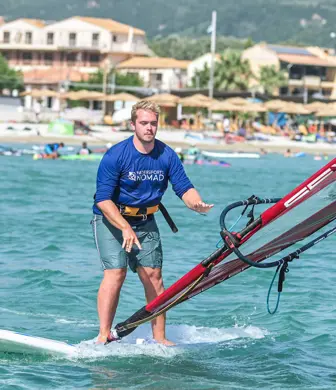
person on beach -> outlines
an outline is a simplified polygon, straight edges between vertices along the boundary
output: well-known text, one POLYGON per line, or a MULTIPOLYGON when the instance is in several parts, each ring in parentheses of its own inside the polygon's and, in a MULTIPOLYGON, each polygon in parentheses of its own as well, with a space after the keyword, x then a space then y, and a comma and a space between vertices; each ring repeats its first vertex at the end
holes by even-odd
MULTIPOLYGON (((110 332, 117 307, 121 288, 125 279, 128 265, 132 271, 137 273, 144 287, 147 302, 151 301, 164 291, 162 276, 162 249, 160 236, 154 215, 157 210, 162 207, 161 200, 170 181, 176 195, 181 198, 188 208, 200 213, 207 213, 214 205, 205 203, 186 175, 183 166, 176 153, 169 146, 155 138, 158 128, 159 106, 152 102, 144 100, 132 106, 131 125, 134 135, 110 148, 103 157, 97 173, 97 182, 92 221, 94 239, 104 272, 103 278, 98 293, 97 306, 100 323, 100 328, 97 343, 107 343, 114 340, 110 332)), ((152 321, 153 338, 158 342, 167 345, 173 345, 171 341, 167 340, 165 332, 165 316, 161 315, 152 321)))

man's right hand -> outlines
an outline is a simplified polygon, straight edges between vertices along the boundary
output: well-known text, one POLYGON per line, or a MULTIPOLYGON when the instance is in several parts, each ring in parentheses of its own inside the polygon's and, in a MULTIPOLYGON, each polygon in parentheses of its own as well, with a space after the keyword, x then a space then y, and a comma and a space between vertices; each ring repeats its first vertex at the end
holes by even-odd
POLYGON ((123 247, 126 251, 127 252, 131 252, 134 243, 135 244, 136 244, 139 249, 141 250, 142 248, 140 243, 134 231, 131 227, 132 226, 125 227, 127 228, 122 229, 123 240, 122 249, 123 247))

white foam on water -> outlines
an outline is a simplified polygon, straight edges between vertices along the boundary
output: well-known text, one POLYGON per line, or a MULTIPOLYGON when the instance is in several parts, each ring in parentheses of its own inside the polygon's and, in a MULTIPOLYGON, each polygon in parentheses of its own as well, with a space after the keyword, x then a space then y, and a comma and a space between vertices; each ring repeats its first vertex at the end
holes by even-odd
POLYGON ((153 343, 150 326, 148 325, 137 329, 131 334, 123 339, 119 342, 112 342, 108 345, 96 344, 94 339, 82 342, 76 345, 77 350, 72 357, 75 358, 94 359, 112 356, 118 357, 137 356, 141 355, 158 357, 171 358, 184 353, 192 347, 202 347, 202 345, 217 344, 238 339, 261 339, 268 335, 268 331, 252 326, 236 326, 232 328, 217 328, 201 327, 185 325, 167 326, 167 338, 175 342, 177 346, 169 347, 157 343, 153 343))

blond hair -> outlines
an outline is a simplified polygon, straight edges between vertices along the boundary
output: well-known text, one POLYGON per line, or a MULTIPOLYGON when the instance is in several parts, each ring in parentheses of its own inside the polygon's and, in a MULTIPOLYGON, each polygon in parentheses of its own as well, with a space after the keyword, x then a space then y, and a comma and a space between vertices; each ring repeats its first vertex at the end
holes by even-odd
POLYGON ((131 115, 131 119, 134 124, 137 118, 137 110, 143 109, 142 110, 150 111, 156 114, 157 118, 159 116, 160 112, 160 106, 155 103, 151 101, 145 100, 141 100, 132 107, 131 115))

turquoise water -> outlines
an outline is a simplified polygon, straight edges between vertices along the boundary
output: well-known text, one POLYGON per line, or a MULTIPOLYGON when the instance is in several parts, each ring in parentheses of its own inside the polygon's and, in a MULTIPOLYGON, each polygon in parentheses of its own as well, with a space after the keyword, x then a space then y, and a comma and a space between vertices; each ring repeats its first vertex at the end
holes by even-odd
MULTIPOLYGON (((0 354, 0 389, 70 389, 74 388, 117 389, 135 388, 148 389, 331 389, 336 387, 336 307, 335 303, 336 287, 335 238, 331 237, 305 254, 300 260, 290 265, 278 313, 272 317, 266 310, 266 293, 273 274, 272 270, 248 270, 168 312, 168 337, 179 342, 177 347, 169 348, 156 345, 135 345, 135 339, 150 337, 150 326, 142 326, 122 343, 96 348, 92 343, 82 344, 82 357, 64 358, 0 354)), ((96 295, 102 274, 91 234, 91 207, 98 161, 34 161, 28 156, 18 158, 1 156, 0 249, 0 328, 66 341, 74 344, 93 339, 97 334, 96 295)), ((165 254, 164 267, 165 285, 169 285, 213 251, 219 238, 219 215, 225 204, 254 195, 271 197, 283 195, 322 166, 323 162, 307 157, 300 159, 285 159, 280 156, 266 156, 258 160, 234 160, 231 168, 213 166, 187 166, 186 170, 206 201, 215 203, 215 209, 206 217, 188 211, 170 189, 166 194, 165 203, 180 230, 177 235, 172 234, 162 217, 158 216, 165 254)), ((144 304, 143 291, 136 275, 129 273, 122 294, 116 321, 124 320, 144 304)))

